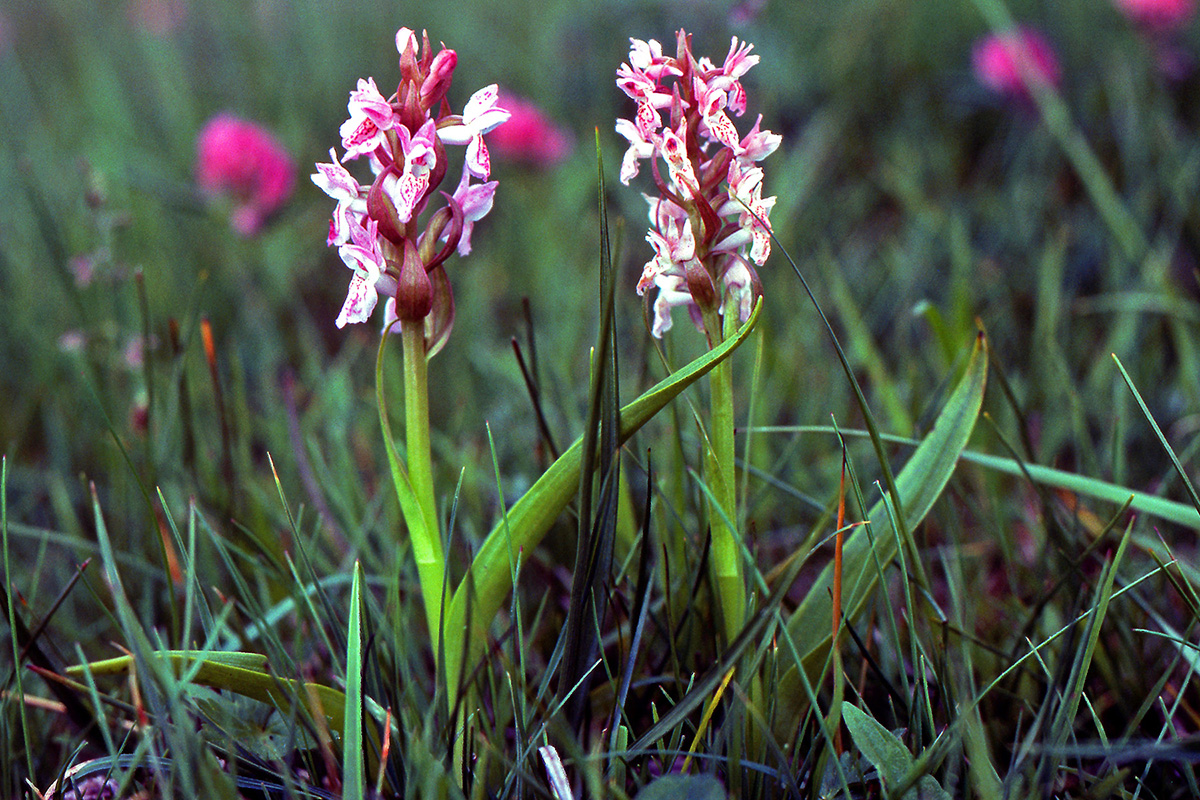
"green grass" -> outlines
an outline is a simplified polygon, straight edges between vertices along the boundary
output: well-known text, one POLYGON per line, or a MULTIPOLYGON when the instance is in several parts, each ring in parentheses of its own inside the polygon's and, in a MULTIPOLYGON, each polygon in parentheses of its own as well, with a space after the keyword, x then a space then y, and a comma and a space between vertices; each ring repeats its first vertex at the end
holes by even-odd
MULTIPOLYGON (((0 797, 32 797, 66 774, 193 797, 267 796, 554 797, 540 747, 554 747, 576 791, 594 797, 918 797, 1189 797, 1200 791, 1195 769, 1198 586, 1193 478, 1200 416, 1200 250, 1198 78, 1163 78, 1149 44, 1104 2, 773 2, 750 24, 731 29, 723 3, 517 3, 471 7, 356 4, 352 14, 315 2, 194 4, 180 29, 162 38, 131 27, 122 7, 52 0, 27 13, 4 9, 13 33, 0 61, 0 421, 3 557, 0 797), (393 78, 398 24, 428 31, 460 54, 451 102, 494 80, 532 98, 573 132, 574 155, 543 172, 493 158, 500 191, 468 258, 447 264, 457 303, 455 332, 429 366, 432 475, 446 558, 446 619, 476 621, 459 682, 440 674, 380 430, 374 381, 378 326, 333 327, 349 273, 323 243, 331 203, 304 176, 334 143, 356 77, 393 78), (623 407, 707 352, 682 315, 657 352, 632 287, 646 258, 644 189, 616 181, 622 145, 611 124, 629 111, 611 79, 633 36, 670 41, 677 26, 694 31, 697 51, 722 56, 734 32, 763 57, 747 78, 752 108, 785 142, 763 165, 777 240, 755 329, 732 356, 739 505, 751 613, 741 636, 726 642, 707 562, 706 379, 695 380, 617 449, 623 407), (256 239, 241 239, 193 187, 194 136, 202 122, 227 109, 272 128, 301 165, 295 197, 256 239), (970 44, 1008 15, 1046 30, 1063 59, 1064 87, 1022 110, 993 99, 970 76, 970 44), (845 536, 842 637, 835 642, 830 607, 835 535, 845 536), (593 131, 600 128, 609 255, 602 256, 593 131), (550 466, 578 440, 598 468, 563 475, 550 466), (843 451, 848 464, 846 528, 834 532, 843 451), (612 257, 612 330, 604 321, 601 267, 612 257), (76 283, 72 258, 93 257, 93 283, 76 283), (537 395, 536 408, 511 345, 516 339, 537 395), (781 251, 809 284, 829 330, 781 251)), ((403 363, 393 341, 380 386, 396 431, 403 430, 403 363)), ((1191 28, 1176 43, 1191 55, 1200 41, 1191 28)))

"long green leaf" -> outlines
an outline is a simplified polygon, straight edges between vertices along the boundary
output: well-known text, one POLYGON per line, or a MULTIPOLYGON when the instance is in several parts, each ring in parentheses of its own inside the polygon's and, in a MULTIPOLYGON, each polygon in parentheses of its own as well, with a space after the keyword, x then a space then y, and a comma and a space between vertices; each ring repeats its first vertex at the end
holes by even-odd
MULTIPOLYGON (((1191 504, 1176 501, 1092 477, 1041 465, 964 449, 960 454, 960 460, 970 462, 988 469, 1027 479, 1037 484, 1066 490, 1073 493, 1120 505, 1128 502, 1130 509, 1195 530, 1200 530, 1200 512, 1191 504)), ((869 434, 864 430, 815 426, 763 426, 750 429, 756 433, 824 433, 832 435, 839 433, 844 437, 867 438, 869 434)), ((908 437, 881 433, 881 440, 892 443, 916 446, 921 443, 908 437)))
MULTIPOLYGON (((346 695, 338 690, 320 684, 279 677, 249 665, 266 668, 266 657, 258 654, 203 651, 157 651, 146 656, 169 663, 176 675, 184 675, 195 684, 228 691, 272 705, 286 712, 299 700, 304 708, 309 708, 314 699, 321 707, 331 732, 340 738, 344 729, 346 695)), ((82 677, 86 670, 96 674, 124 674, 135 668, 135 660, 132 655, 69 667, 65 671, 71 677, 82 677)))
MULTIPOLYGON (((945 487, 970 436, 982 405, 987 373, 987 345, 982 333, 977 340, 965 374, 936 420, 933 428, 897 476, 895 484, 900 495, 906 529, 911 531, 924 518, 945 487)), ((882 499, 869 511, 867 527, 858 529, 846 540, 843 551, 842 606, 846 619, 853 620, 875 590, 880 574, 877 565, 885 565, 895 557, 899 543, 888 519, 886 505, 882 499)), ((833 567, 832 562, 822 572, 788 622, 787 633, 799 649, 804 669, 813 683, 817 682, 832 644, 832 601, 833 567)), ((799 686, 800 676, 794 666, 782 679, 780 698, 798 715, 806 702, 799 686)))
MULTIPOLYGON (((535 548, 578 490, 583 448, 582 439, 577 439, 515 504, 488 535, 453 595, 446 613, 445 633, 447 685, 452 693, 457 686, 463 665, 482 652, 483 632, 511 590, 510 554, 535 548), (472 652, 457 652, 457 644, 462 641, 468 625, 468 607, 471 614, 471 630, 468 642, 472 652)), ((621 410, 619 440, 622 444, 680 393, 728 356, 747 338, 757 322, 761 307, 761 300, 747 321, 735 335, 666 378, 621 410)))

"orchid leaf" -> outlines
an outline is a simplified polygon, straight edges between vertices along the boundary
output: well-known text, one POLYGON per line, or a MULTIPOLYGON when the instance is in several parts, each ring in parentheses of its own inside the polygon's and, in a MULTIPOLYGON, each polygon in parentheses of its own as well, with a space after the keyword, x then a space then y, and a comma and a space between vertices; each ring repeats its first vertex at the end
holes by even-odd
MULTIPOLYGON (((904 516, 904 530, 912 531, 928 513, 948 482, 969 439, 982 406, 987 370, 987 344, 980 333, 963 377, 937 418, 931 431, 898 474, 895 482, 904 516)), ((881 576, 880 565, 886 565, 896 556, 900 542, 888 515, 887 505, 882 498, 870 509, 867 525, 859 528, 846 539, 843 552, 842 607, 846 620, 854 620, 875 590, 881 576)), ((801 663, 811 683, 815 685, 828 657, 832 642, 832 602, 833 566, 831 562, 821 573, 788 621, 787 633, 798 649, 801 663)), ((794 667, 784 676, 779 695, 799 715, 807 697, 799 685, 799 671, 794 667)))
MULTIPOLYGON (((481 632, 494 616, 512 588, 509 554, 535 548, 578 491, 582 461, 583 443, 581 437, 573 443, 508 511, 487 536, 447 607, 445 629, 447 687, 454 692, 463 666, 476 654, 453 652, 452 643, 462 642, 470 611, 471 634, 466 639, 477 649, 482 641, 481 632)), ((623 443, 685 389, 730 355, 747 338, 757 322, 761 308, 761 299, 750 317, 733 336, 672 374, 620 410, 619 442, 623 443)))

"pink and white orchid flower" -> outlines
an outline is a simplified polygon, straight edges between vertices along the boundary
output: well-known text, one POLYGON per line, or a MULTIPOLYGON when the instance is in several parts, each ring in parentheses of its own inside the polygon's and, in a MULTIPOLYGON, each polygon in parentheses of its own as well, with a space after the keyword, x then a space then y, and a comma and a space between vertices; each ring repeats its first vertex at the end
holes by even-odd
POLYGON ((361 186, 337 158, 336 149, 330 148, 331 163, 317 163, 316 167, 318 171, 310 176, 313 182, 328 195, 338 202, 331 218, 327 240, 327 246, 342 245, 350 240, 350 228, 352 221, 365 215, 366 211, 366 187, 361 186))
POLYGON ((401 223, 407 223, 429 190, 430 172, 436 164, 436 153, 433 139, 436 127, 433 119, 428 119, 416 134, 412 134, 402 125, 397 127, 399 142, 404 158, 404 169, 397 180, 386 184, 401 223))
POLYGON ((466 162, 472 174, 485 180, 490 176, 490 158, 482 136, 509 119, 510 112, 498 106, 498 84, 492 84, 476 92, 468 101, 458 122, 439 128, 438 135, 445 144, 468 145, 466 162))
POLYGON ((338 252, 343 262, 354 272, 346 300, 335 322, 339 329, 349 323, 359 323, 367 320, 377 303, 378 296, 377 285, 381 280, 386 267, 378 239, 377 222, 367 217, 364 226, 356 221, 350 226, 351 241, 338 247, 338 252))
POLYGON ((347 159, 371 153, 386 143, 386 132, 395 126, 395 117, 392 107, 379 91, 373 78, 358 79, 358 88, 350 93, 348 108, 350 116, 342 125, 339 131, 347 159))
POLYGON ((467 256, 471 250, 471 236, 475 223, 488 214, 493 206, 494 196, 498 183, 494 181, 471 185, 470 180, 472 174, 469 169, 464 168, 460 182, 452 196, 462 209, 463 215, 463 225, 456 252, 461 256, 467 256))

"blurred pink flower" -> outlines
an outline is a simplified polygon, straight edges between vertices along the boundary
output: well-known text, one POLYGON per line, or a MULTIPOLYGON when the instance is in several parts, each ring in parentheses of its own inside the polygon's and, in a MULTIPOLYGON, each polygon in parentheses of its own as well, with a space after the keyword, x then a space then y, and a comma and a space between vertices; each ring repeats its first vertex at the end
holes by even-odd
POLYGON ((569 156, 573 146, 570 137, 535 105, 529 101, 501 90, 499 96, 499 104, 511 113, 507 123, 491 132, 488 137, 493 150, 502 158, 538 167, 548 167, 560 162, 569 156))
POLYGON ((1131 22, 1151 32, 1167 32, 1181 29, 1189 23, 1196 10, 1196 0, 1114 0, 1114 4, 1131 22))
POLYGON ((95 253, 73 255, 69 262, 69 267, 78 288, 85 288, 90 285, 96 273, 97 257, 95 253))
POLYGON ((275 137, 257 124, 223 113, 209 120, 202 128, 197 138, 196 180, 200 188, 209 195, 225 194, 233 197, 234 205, 230 219, 232 227, 243 236, 251 236, 257 233, 269 215, 278 209, 290 196, 294 187, 296 167, 294 161, 275 137))
POLYGON ((65 353, 72 354, 82 352, 87 342, 85 334, 81 331, 77 329, 72 329, 61 334, 58 340, 58 346, 61 351, 65 353))
POLYGON ((728 18, 728 23, 735 26, 746 25, 752 23, 760 16, 766 5, 766 0, 742 0, 729 11, 728 18))
POLYGON ((131 0, 126 7, 126 12, 131 24, 153 35, 164 36, 179 28, 186 19, 188 11, 186 0, 131 0))
POLYGON ((973 67, 978 80, 987 87, 1011 100, 1027 102, 1032 100, 1031 87, 1035 82, 1057 88, 1061 78, 1059 62, 1049 41, 1036 30, 1026 27, 1019 27, 1003 34, 991 34, 977 42, 973 51, 973 67))

